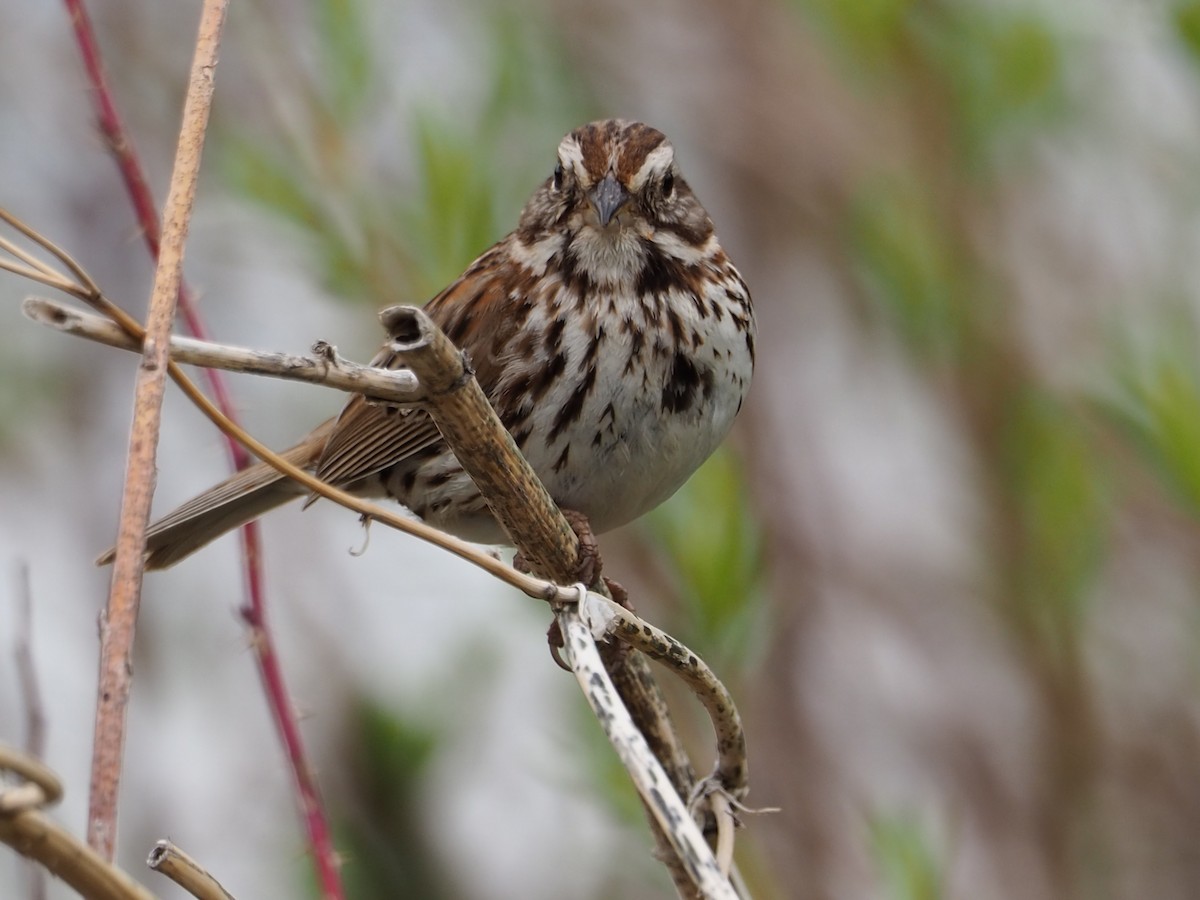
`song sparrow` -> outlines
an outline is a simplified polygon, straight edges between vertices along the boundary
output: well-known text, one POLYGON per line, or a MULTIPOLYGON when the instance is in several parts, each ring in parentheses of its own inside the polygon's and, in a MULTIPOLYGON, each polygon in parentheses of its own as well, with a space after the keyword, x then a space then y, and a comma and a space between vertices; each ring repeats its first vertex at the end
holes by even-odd
MULTIPOLYGON (((568 134, 559 145, 557 166, 528 202, 515 230, 478 258, 459 278, 426 305, 427 313, 471 359, 477 379, 517 444, 559 504, 586 516, 596 534, 631 521, 670 497, 724 438, 747 393, 754 364, 755 325, 748 288, 718 242, 710 219, 679 171, 672 146, 661 132, 641 123, 609 119, 588 124, 568 134)), ((338 417, 319 426, 284 455, 330 482, 362 496, 391 496, 428 522, 470 540, 494 544, 506 541, 482 499, 423 410, 391 411, 355 395, 338 417)), ((261 463, 232 476, 150 526, 147 567, 166 568, 225 532, 305 492, 294 483, 261 463)), ((386 347, 372 362, 379 367, 398 365, 386 347)))

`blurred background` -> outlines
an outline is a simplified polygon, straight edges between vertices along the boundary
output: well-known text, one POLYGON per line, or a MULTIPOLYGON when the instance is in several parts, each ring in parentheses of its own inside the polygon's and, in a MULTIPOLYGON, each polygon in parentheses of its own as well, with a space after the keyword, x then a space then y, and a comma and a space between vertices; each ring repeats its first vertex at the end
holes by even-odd
MULTIPOLYGON (((427 299, 513 224, 525 198, 553 166, 560 135, 596 116, 640 117, 665 131, 755 296, 761 346, 755 387, 727 446, 662 510, 601 540, 607 571, 627 585, 642 611, 704 655, 739 698, 749 737, 753 805, 782 811, 745 819, 738 859, 758 898, 1197 898, 1200 881, 1200 357, 1197 353, 1200 231, 1200 2, 840 0, 394 0, 246 0, 232 6, 186 268, 214 337, 298 353, 319 337, 364 360, 378 344, 377 308, 427 299)), ((544 609, 439 552, 377 527, 365 556, 354 516, 321 504, 274 513, 264 524, 272 620, 337 832, 352 898, 631 898, 671 896, 634 797, 569 679, 547 660, 544 609)), ((22 564, 29 567, 34 649, 48 720, 48 760, 69 786, 59 818, 83 834, 96 668, 96 622, 108 579, 91 561, 113 539, 135 373, 132 357, 37 330, 17 308, 33 285, 0 277, 0 739, 20 744, 26 721, 13 661, 22 564)), ((164 897, 183 896, 142 868, 151 844, 170 836, 243 897, 312 896, 311 878, 286 769, 246 644, 236 540, 229 538, 145 584, 121 816, 120 862, 164 897)), ((115 301, 144 312, 152 271, 113 166, 98 137, 65 11, 60 5, 18 0, 0 6, 0 202, 71 250, 115 301)), ((92 8, 115 93, 162 202, 199 6, 111 0, 92 8)), ((164 511, 225 473, 218 434, 172 389, 162 437, 156 509, 164 511)), ((341 406, 336 394, 257 379, 232 384, 246 424, 280 447, 341 406)), ((705 719, 682 693, 675 704, 702 771, 713 753, 705 719)), ((0 894, 24 897, 24 870, 0 851, 0 894)))

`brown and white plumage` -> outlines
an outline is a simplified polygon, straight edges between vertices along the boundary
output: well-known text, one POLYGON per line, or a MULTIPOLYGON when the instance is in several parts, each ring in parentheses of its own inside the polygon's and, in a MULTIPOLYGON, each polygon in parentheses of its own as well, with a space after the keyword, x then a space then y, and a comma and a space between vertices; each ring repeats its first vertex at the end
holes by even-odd
MULTIPOLYGON (((749 388, 754 362, 754 320, 748 288, 718 243, 711 221, 678 170, 671 145, 659 131, 639 123, 610 119, 583 126, 562 139, 556 169, 528 201, 515 230, 486 252, 425 307, 430 316, 470 358, 476 377, 514 439, 560 506, 584 513, 597 533, 625 524, 668 498, 712 452, 727 432, 749 388)), ((389 411, 355 396, 336 419, 324 423, 286 453, 293 462, 313 468, 319 477, 364 496, 391 496, 432 524, 474 541, 504 542, 485 505, 424 411, 389 411)), ((219 535, 304 492, 261 463, 209 490, 150 527, 148 566, 168 567, 219 535)), ((397 364, 386 348, 373 360, 376 366, 397 364)))

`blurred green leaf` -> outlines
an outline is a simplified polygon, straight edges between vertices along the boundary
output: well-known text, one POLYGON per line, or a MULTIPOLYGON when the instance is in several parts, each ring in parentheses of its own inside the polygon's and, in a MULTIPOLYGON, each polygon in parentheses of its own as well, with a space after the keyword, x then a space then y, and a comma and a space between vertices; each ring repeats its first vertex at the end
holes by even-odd
POLYGON ((1008 547, 1011 580, 1027 620, 1052 647, 1075 642, 1089 591, 1101 563, 1108 530, 1107 480, 1083 420, 1051 393, 1030 388, 1012 398, 1002 437, 1001 460, 1002 489, 1013 506, 1015 532, 1008 547))
POLYGON ((871 824, 872 852, 887 896, 899 900, 939 900, 944 895, 942 865, 934 853, 922 828, 908 817, 878 817, 871 824))
POLYGON ((35 422, 57 410, 70 409, 81 397, 80 387, 70 368, 48 361, 48 354, 36 353, 36 343, 18 338, 3 346, 0 356, 0 451, 11 441, 15 444, 22 438, 29 436, 29 431, 35 422))
POLYGON ((1178 36, 1194 62, 1200 63, 1200 0, 1183 0, 1176 3, 1172 12, 1173 25, 1178 36))
POLYGON ((815 16, 848 59, 866 72, 894 65, 906 37, 906 24, 916 0, 860 0, 856 2, 841 0, 791 0, 795 5, 815 16))
POLYGON ((737 460, 727 447, 717 451, 675 496, 650 514, 648 522, 652 535, 681 582, 681 594, 686 605, 680 635, 687 642, 702 648, 710 663, 720 659, 744 659, 762 621, 765 605, 761 584, 762 546, 761 530, 746 504, 746 489, 737 460))
POLYGON ((834 42, 850 74, 867 75, 870 88, 894 102, 898 98, 914 106, 929 108, 922 116, 932 122, 944 120, 956 135, 965 160, 977 163, 991 158, 1014 137, 1024 137, 1061 114, 1066 107, 1061 89, 1062 47, 1047 18, 1035 12, 992 4, 963 3, 952 0, 863 0, 854 3, 837 0, 792 0, 819 23, 834 42))
POLYGON ((232 139, 223 144, 219 159, 221 172, 232 189, 305 236, 318 263, 314 267, 328 290, 342 296, 363 296, 365 263, 362 252, 353 247, 326 205, 326 199, 320 195, 323 185, 314 181, 309 171, 297 169, 295 161, 251 141, 232 139))
POLYGON ((413 125, 416 155, 416 178, 419 185, 412 200, 401 205, 397 211, 399 224, 408 238, 412 260, 417 269, 414 275, 423 295, 432 295, 460 274, 463 266, 500 236, 492 200, 500 177, 495 171, 484 141, 465 126, 451 124, 439 116, 425 112, 416 116, 413 125))
POLYGON ((1141 353, 1124 351, 1115 367, 1118 373, 1118 394, 1104 405, 1162 480, 1172 496, 1194 516, 1200 517, 1200 364, 1194 346, 1196 327, 1187 322, 1158 341, 1155 347, 1141 353))
POLYGON ((480 65, 493 71, 491 95, 477 112, 418 110, 407 123, 413 170, 405 172, 406 153, 397 153, 395 170, 368 171, 355 151, 359 130, 376 128, 378 115, 394 115, 386 98, 372 94, 371 85, 386 83, 377 70, 382 63, 369 52, 367 9, 359 0, 312 0, 313 18, 318 24, 320 62, 312 68, 312 83, 293 95, 308 100, 308 108, 284 127, 265 119, 266 133, 222 142, 221 168, 232 187, 309 238, 311 263, 327 289, 340 296, 374 305, 425 300, 450 283, 469 261, 515 224, 516 214, 538 180, 553 168, 553 145, 566 127, 573 126, 586 95, 557 34, 538 18, 481 4, 491 56, 480 65), (519 145, 509 154, 505 138, 520 136, 519 145))
POLYGON ((359 707, 356 724, 363 767, 358 771, 365 785, 371 789, 387 793, 407 790, 413 781, 421 775, 436 751, 438 740, 435 732, 400 718, 389 711, 371 704, 365 704, 359 707))
POLYGON ((966 280, 960 270, 950 233, 919 183, 900 175, 871 180, 862 187, 851 212, 849 241, 857 272, 871 297, 878 302, 900 333, 917 353, 935 360, 958 357, 967 335, 967 306, 976 299, 967 295, 966 280))
POLYGON ((297 169, 292 161, 262 144, 234 138, 225 142, 221 149, 221 170, 224 177, 238 193, 280 218, 307 231, 319 231, 322 217, 319 204, 312 195, 311 180, 306 172, 297 169))
POLYGON ((311 0, 315 23, 314 31, 321 51, 328 113, 343 127, 355 124, 369 99, 369 90, 375 79, 375 63, 371 56, 371 43, 367 38, 367 26, 363 19, 364 11, 358 0, 311 0))
POLYGON ((435 855, 420 793, 425 775, 442 742, 434 731, 366 702, 353 711, 350 732, 352 765, 345 769, 350 779, 349 789, 339 795, 337 805, 339 817, 337 841, 348 860, 343 872, 347 894, 357 900, 394 900, 458 896, 453 883, 435 855))
POLYGON ((1029 12, 972 4, 942 4, 927 7, 913 21, 914 33, 924 53, 955 104, 954 122, 967 158, 972 161, 991 155, 1005 138, 1030 134, 1033 126, 1044 125, 1064 109, 1061 90, 1062 50, 1048 23, 1029 12))
MULTIPOLYGON (((522 144, 521 157, 530 158, 531 139, 557 141, 566 130, 598 116, 600 106, 581 77, 578 62, 572 58, 559 33, 550 28, 550 19, 528 15, 528 10, 518 5, 489 4, 485 2, 480 5, 488 17, 490 32, 491 71, 489 81, 491 93, 483 109, 480 130, 486 135, 501 135, 514 120, 520 120, 519 136, 522 144)), ((554 144, 548 144, 534 169, 534 173, 548 172, 554 165, 554 144)))

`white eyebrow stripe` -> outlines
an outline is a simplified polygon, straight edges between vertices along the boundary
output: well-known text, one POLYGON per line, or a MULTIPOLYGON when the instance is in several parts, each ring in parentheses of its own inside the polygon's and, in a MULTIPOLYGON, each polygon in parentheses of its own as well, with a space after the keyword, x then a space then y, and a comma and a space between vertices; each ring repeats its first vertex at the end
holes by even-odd
POLYGON ((665 173, 670 167, 673 162, 674 152, 673 147, 669 142, 665 141, 646 155, 645 161, 631 180, 629 187, 632 191, 639 191, 651 176, 660 172, 665 173))
POLYGON ((565 168, 574 173, 582 182, 587 183, 587 174, 584 166, 582 149, 579 143, 572 135, 567 135, 560 144, 558 153, 559 159, 565 168))

